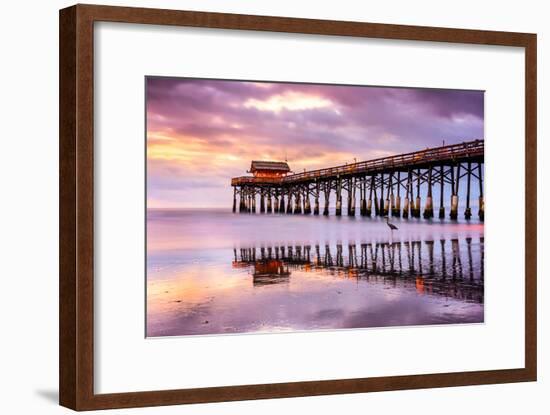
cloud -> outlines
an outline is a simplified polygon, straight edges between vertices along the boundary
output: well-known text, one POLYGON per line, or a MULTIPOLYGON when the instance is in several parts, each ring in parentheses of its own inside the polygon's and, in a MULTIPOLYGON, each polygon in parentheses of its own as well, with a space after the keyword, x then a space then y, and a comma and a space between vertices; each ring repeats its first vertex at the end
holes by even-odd
POLYGON ((484 94, 480 91, 343 86, 307 84, 204 80, 176 78, 147 78, 147 141, 149 194, 155 194, 155 204, 175 206, 191 205, 228 206, 232 190, 228 184, 231 177, 246 174, 251 159, 288 160, 294 171, 319 168, 361 160, 441 145, 483 138, 484 94))

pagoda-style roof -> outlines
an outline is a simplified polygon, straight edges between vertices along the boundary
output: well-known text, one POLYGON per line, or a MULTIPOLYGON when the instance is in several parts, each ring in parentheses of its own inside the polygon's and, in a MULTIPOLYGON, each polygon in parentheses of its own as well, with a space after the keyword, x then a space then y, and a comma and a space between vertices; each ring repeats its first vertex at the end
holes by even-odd
POLYGON ((287 173, 291 171, 287 163, 288 162, 265 161, 252 161, 251 164, 250 172, 253 173, 257 171, 267 171, 287 173))

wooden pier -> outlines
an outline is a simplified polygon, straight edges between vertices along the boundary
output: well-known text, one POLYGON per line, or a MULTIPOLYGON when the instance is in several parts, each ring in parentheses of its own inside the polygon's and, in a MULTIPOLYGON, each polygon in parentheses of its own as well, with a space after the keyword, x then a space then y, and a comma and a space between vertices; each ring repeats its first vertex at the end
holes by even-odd
POLYGON ((234 189, 233 212, 250 213, 264 213, 329 215, 332 193, 335 197, 335 215, 340 216, 343 212, 343 196, 347 199, 347 215, 355 217, 357 209, 362 216, 392 216, 430 219, 436 215, 440 218, 445 218, 448 207, 450 219, 459 219, 459 184, 465 181, 466 189, 464 216, 468 220, 473 216, 470 204, 472 186, 477 182, 479 193, 477 216, 484 220, 483 176, 484 140, 476 140, 458 144, 439 147, 366 161, 292 174, 288 174, 290 168, 286 162, 253 161, 250 171, 254 175, 232 178, 231 183, 234 189), (433 189, 436 185, 439 189, 439 210, 434 211, 433 189), (448 204, 444 203, 447 195, 448 204))

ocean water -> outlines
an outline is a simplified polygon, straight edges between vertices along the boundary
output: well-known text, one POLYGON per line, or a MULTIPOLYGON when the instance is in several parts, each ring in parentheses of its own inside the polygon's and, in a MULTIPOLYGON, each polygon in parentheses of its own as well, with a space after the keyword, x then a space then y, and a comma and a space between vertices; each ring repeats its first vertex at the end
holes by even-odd
POLYGON ((437 324, 479 323, 484 322, 484 225, 477 220, 461 221, 389 218, 399 229, 392 232, 382 218, 271 214, 241 214, 222 209, 168 210, 155 209, 147 211, 147 333, 149 337, 215 334, 320 330, 437 324))

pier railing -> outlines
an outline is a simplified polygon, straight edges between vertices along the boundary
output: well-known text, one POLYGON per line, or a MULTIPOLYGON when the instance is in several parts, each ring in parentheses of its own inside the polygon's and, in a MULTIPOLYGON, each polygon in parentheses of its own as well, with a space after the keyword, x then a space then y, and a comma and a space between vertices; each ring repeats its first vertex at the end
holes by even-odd
POLYGON ((292 174, 282 178, 266 178, 246 176, 238 177, 232 179, 231 184, 233 186, 245 184, 268 184, 277 185, 311 181, 317 179, 324 179, 333 177, 350 175, 388 170, 393 170, 401 168, 406 169, 439 162, 448 162, 459 161, 465 159, 472 159, 476 157, 483 157, 484 153, 484 140, 476 140, 468 142, 434 148, 429 148, 424 150, 349 164, 292 174))

